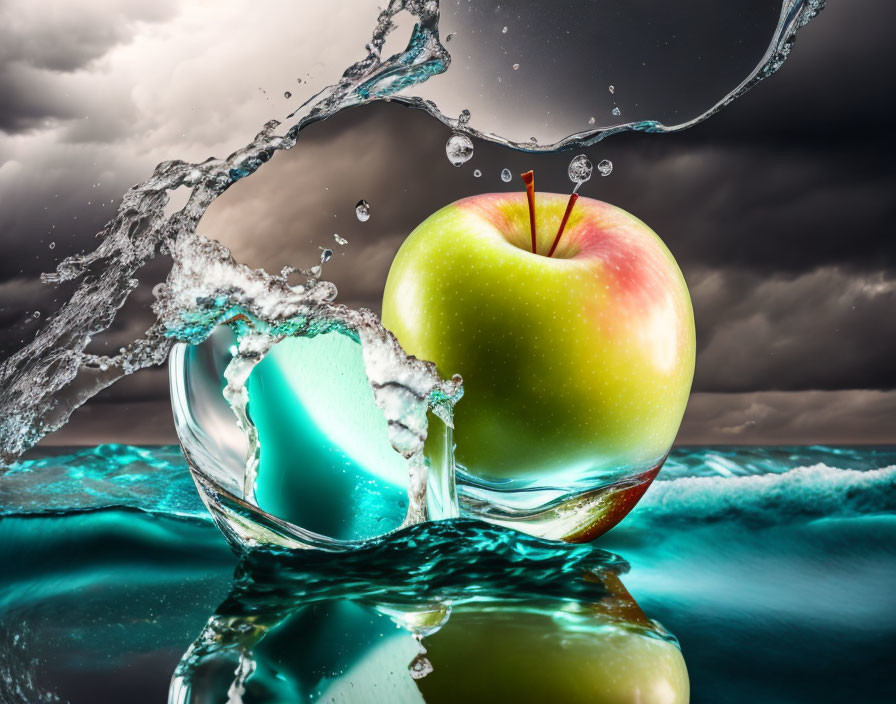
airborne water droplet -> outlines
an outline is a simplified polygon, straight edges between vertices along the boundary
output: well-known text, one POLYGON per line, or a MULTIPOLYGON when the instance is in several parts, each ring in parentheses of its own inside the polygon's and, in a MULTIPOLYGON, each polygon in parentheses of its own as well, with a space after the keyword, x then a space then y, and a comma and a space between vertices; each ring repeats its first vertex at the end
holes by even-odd
POLYGON ((340 236, 338 233, 334 233, 334 239, 336 243, 343 246, 347 244, 348 240, 340 236))
POLYGON ((615 92, 615 87, 614 85, 610 85, 609 84, 608 89, 611 94, 614 94, 615 92))
POLYGON ((518 70, 520 68, 520 64, 519 63, 515 63, 512 68, 513 68, 514 71, 518 70))
POLYGON ((482 173, 481 170, 477 169, 475 169, 473 173, 474 177, 478 178, 481 177, 482 173))
POLYGON ((292 97, 292 93, 289 91, 285 91, 284 94, 284 98, 288 99, 292 97))
POLYGON ((370 218, 371 212, 370 206, 366 200, 360 200, 356 205, 355 211, 357 219, 362 222, 366 222, 370 218))
POLYGON ((583 183, 587 182, 591 177, 593 170, 593 165, 586 155, 580 154, 572 159, 568 168, 568 175, 571 181, 575 183, 577 187, 583 183))
POLYGON ((502 34, 506 34, 508 31, 508 27, 506 26, 505 25, 502 29, 502 34))
POLYGON ((469 122, 471 115, 470 111, 467 109, 463 109, 459 115, 458 120, 459 125, 465 125, 469 122))
POLYGON ((501 173, 501 180, 506 183, 512 181, 512 175, 509 169, 504 168, 501 173))
POLYGON ((50 242, 48 246, 49 246, 49 249, 54 250, 56 246, 55 242, 50 242))
POLYGON ((618 107, 614 107, 611 112, 615 116, 619 116, 621 115, 621 111, 618 107))
POLYGON ((598 163, 597 169, 603 177, 609 176, 613 169, 613 163, 609 160, 605 159, 598 163))
POLYGON ((446 154, 449 160, 453 165, 458 167, 465 163, 472 157, 474 149, 473 144, 470 138, 463 134, 455 133, 449 139, 446 144, 446 154))
POLYGON ((594 117, 593 116, 589 118, 588 123, 589 125, 593 125, 596 122, 594 117))
POLYGON ((446 43, 451 41, 452 39, 456 34, 457 33, 453 32, 447 35, 445 39, 446 43))

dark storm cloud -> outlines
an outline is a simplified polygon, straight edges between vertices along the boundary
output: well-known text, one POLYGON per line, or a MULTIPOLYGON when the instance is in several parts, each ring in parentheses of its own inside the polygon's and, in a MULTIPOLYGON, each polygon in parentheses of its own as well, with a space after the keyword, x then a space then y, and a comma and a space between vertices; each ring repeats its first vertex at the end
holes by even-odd
POLYGON ((846 391, 760 392, 737 394, 693 393, 676 444, 767 444, 771 445, 794 444, 888 444, 894 441, 893 419, 896 415, 896 391, 850 390, 846 391))
POLYGON ((739 391, 761 389, 805 389, 896 388, 896 365, 893 361, 893 351, 896 347, 896 276, 880 273, 848 273, 835 268, 821 268, 799 276, 777 275, 762 277, 749 273, 718 270, 693 277, 690 284, 698 326, 698 356, 695 391, 739 391))
POLYGON ((0 131, 10 133, 27 131, 42 125, 49 125, 52 120, 72 118, 76 113, 75 108, 67 101, 61 100, 55 91, 49 90, 45 80, 36 81, 34 68, 27 67, 14 67, 7 65, 0 67, 0 93, 3 97, 0 107, 0 131))
MULTIPOLYGON (((893 394, 849 389, 892 389, 896 384, 896 366, 889 362, 896 337, 893 309, 896 265, 894 139, 888 127, 894 116, 894 98, 885 74, 896 62, 896 47, 889 39, 896 5, 880 0, 829 0, 829 8, 800 35, 792 56, 779 73, 704 124, 673 136, 622 134, 586 150, 593 161, 610 157, 616 166, 610 178, 592 178, 581 194, 618 204, 642 218, 665 239, 688 279, 695 305, 699 347, 694 398, 685 421, 683 442, 747 442, 893 439, 893 394)), ((567 165, 573 154, 531 155, 479 143, 469 164, 453 169, 443 154, 449 131, 425 115, 392 104, 351 110, 306 130, 297 148, 280 155, 251 178, 239 183, 214 204, 199 229, 232 247, 239 260, 274 271, 286 264, 308 266, 318 258, 320 245, 337 251, 324 274, 338 285, 341 301, 377 309, 391 258, 409 232, 436 209, 458 198, 483 192, 521 189, 517 174, 534 167, 538 190, 568 192, 567 165), (362 224, 353 215, 356 200, 370 201, 374 217, 362 224), (498 178, 505 166, 516 176, 509 185, 498 178), (345 249, 334 244, 334 231, 351 242, 345 249)), ((183 156, 187 143, 200 159, 210 153, 201 138, 214 126, 222 153, 245 142, 250 131, 274 112, 270 102, 261 103, 262 119, 247 120, 237 129, 223 122, 228 111, 213 92, 216 82, 187 82, 169 98, 182 113, 171 112, 163 123, 151 123, 117 151, 96 146, 117 129, 101 123, 95 87, 68 99, 58 90, 41 91, 67 64, 89 74, 106 47, 127 41, 128 23, 80 40, 65 57, 38 46, 27 60, 20 45, 8 63, 21 76, 39 76, 40 80, 12 82, 9 118, 0 104, 0 119, 33 130, 49 121, 65 123, 39 148, 36 162, 4 155, 14 148, 0 139, 1 182, 0 234, 17 249, 0 264, 2 321, 21 320, 26 310, 51 310, 56 290, 26 283, 64 254, 96 246, 92 235, 111 213, 98 203, 118 198, 126 185, 148 174, 149 162, 129 161, 149 141, 167 158, 183 156), (87 207, 93 180, 102 181, 102 196, 87 207)), ((108 438, 127 429, 120 416, 153 419, 152 437, 174 439, 165 411, 167 394, 164 369, 137 375, 102 393, 54 442, 99 438, 98 424, 108 423, 108 438)), ((150 320, 148 287, 134 298, 96 351, 111 350, 141 334, 150 320)), ((131 87, 124 82, 109 89, 116 100, 105 119, 133 120, 131 87)), ((139 105, 139 115, 154 110, 165 93, 157 91, 139 105)))

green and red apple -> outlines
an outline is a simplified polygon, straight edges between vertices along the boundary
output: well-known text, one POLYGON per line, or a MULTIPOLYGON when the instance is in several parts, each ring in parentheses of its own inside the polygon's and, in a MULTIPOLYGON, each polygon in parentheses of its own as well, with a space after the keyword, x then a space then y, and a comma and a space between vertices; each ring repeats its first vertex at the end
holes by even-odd
POLYGON ((442 208, 413 230, 396 255, 385 288, 381 320, 408 353, 434 362, 442 376, 462 375, 466 394, 455 410, 456 460, 461 471, 486 484, 519 486, 578 486, 580 478, 660 467, 677 433, 687 403, 694 370, 695 334, 693 313, 686 283, 670 251, 646 224, 620 208, 585 197, 576 201, 552 257, 548 256, 567 206, 567 196, 545 193, 534 196, 534 236, 526 194, 493 193, 467 198, 442 208))

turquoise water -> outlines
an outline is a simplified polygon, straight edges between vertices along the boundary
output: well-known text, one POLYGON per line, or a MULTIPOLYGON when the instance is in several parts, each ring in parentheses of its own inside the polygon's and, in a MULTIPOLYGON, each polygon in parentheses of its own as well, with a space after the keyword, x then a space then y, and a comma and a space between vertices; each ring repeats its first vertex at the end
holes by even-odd
POLYGON ((680 643, 694 702, 824 702, 893 700, 896 687, 889 673, 896 644, 896 448, 678 448, 632 515, 590 547, 554 545, 466 521, 419 527, 355 555, 267 553, 239 564, 202 507, 178 448, 104 447, 42 451, 0 480, 0 701, 164 702, 175 671, 194 695, 225 702, 236 671, 243 667, 242 701, 352 701, 349 686, 390 694, 372 701, 451 700, 451 691, 468 702, 501 680, 502 671, 524 671, 512 643, 537 640, 565 657, 544 663, 556 701, 570 700, 564 667, 582 657, 597 667, 628 647, 656 672, 680 643), (408 663, 426 668, 407 629, 416 629, 434 671, 419 681, 408 678, 408 663), (461 692, 458 677, 476 687, 475 693, 461 692), (475 666, 488 663, 488 679, 475 666))

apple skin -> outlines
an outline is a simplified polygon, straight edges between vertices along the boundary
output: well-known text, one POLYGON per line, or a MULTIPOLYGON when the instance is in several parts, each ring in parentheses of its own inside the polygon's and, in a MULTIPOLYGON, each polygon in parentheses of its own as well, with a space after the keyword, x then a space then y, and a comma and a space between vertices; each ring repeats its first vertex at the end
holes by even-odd
POLYGON ((652 626, 630 597, 628 603, 622 602, 623 619, 608 618, 600 607, 586 606, 570 620, 561 610, 501 606, 463 605, 456 607, 444 627, 422 641, 434 671, 416 682, 427 704, 514 702, 518 704, 552 702, 586 702, 590 704, 687 704, 690 698, 690 686, 686 663, 680 651, 673 643, 645 634, 652 626), (634 622, 625 617, 632 611, 637 611, 643 620, 634 622))
POLYGON ((393 261, 384 292, 382 321, 408 353, 434 362, 443 377, 458 373, 464 378, 465 396, 454 411, 457 466, 481 483, 512 487, 557 486, 585 489, 598 478, 660 466, 677 433, 689 395, 694 370, 695 336, 693 312, 685 281, 670 251, 647 225, 623 210, 598 200, 579 198, 553 258, 541 255, 550 250, 569 196, 545 193, 536 194, 537 255, 531 252, 529 217, 525 194, 484 194, 458 201, 434 213, 409 235, 393 261))

